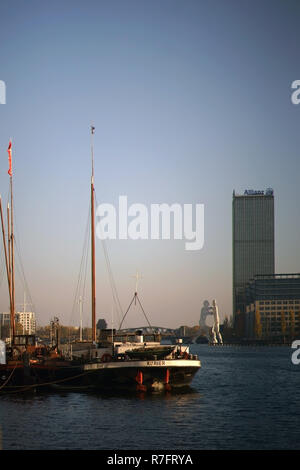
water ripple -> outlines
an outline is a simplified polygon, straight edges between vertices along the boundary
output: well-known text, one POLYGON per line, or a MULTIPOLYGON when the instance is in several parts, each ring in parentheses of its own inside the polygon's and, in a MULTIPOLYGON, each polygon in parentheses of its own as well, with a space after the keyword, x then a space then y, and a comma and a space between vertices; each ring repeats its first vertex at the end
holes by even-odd
POLYGON ((199 354, 203 366, 194 379, 190 393, 180 394, 145 396, 112 396, 97 394, 64 393, 0 396, 0 425, 3 449, 209 449, 300 449, 300 433, 298 425, 300 414, 298 405, 300 400, 299 375, 300 368, 291 364, 291 348, 239 348, 235 347, 213 348, 203 345, 192 345, 192 352, 199 354))

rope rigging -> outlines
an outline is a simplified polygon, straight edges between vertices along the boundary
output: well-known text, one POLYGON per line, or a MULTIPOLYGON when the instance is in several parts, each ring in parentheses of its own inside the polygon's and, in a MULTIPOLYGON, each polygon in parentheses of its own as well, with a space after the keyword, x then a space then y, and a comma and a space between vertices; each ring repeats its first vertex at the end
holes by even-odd
POLYGON ((120 324, 119 328, 120 330, 126 317, 134 301, 136 305, 136 300, 137 300, 139 304, 147 322, 153 333, 153 331, 154 331, 152 326, 151 325, 143 308, 138 296, 137 292, 136 291, 124 315, 120 324))
POLYGON ((33 301, 31 295, 26 277, 23 263, 18 243, 17 242, 15 236, 14 238, 15 244, 17 257, 16 258, 17 263, 16 264, 17 269, 19 273, 21 284, 22 282, 23 291, 26 293, 26 297, 29 299, 29 303, 32 307, 34 312, 36 309, 33 301))
MULTIPOLYGON (((119 323, 120 321, 120 317, 123 316, 123 310, 120 301, 115 282, 112 270, 109 256, 106 243, 102 236, 101 239, 104 255, 110 283, 113 299, 118 318, 119 323)), ((95 192, 96 206, 98 206, 97 197, 95 192)), ((100 231, 101 229, 101 224, 100 226, 100 231)))
POLYGON ((14 243, 16 250, 16 255, 17 253, 16 259, 17 263, 16 265, 19 272, 20 278, 20 280, 22 284, 23 290, 26 294, 27 299, 29 299, 29 303, 30 303, 32 307, 34 312, 36 312, 36 308, 32 298, 31 294, 25 273, 24 265, 23 262, 21 254, 19 230, 18 231, 16 204, 14 201, 14 221, 15 233, 13 239, 14 237, 14 243))
MULTIPOLYGON (((21 284, 23 291, 26 295, 27 299, 29 299, 29 302, 32 307, 33 311, 36 311, 35 305, 32 298, 28 283, 26 278, 24 266, 22 258, 19 239, 20 239, 18 229, 15 202, 14 203, 14 212, 13 216, 14 222, 13 220, 15 230, 12 238, 14 243, 15 251, 15 255, 16 267, 18 274, 18 280, 21 284)), ((3 281, 4 273, 4 260, 3 263, 1 262, 0 280, 0 288, 3 281)), ((10 191, 8 191, 7 198, 8 203, 10 199, 10 191)), ((4 249, 1 252, 1 261, 4 256, 4 249)))
MULTIPOLYGON (((75 314, 75 307, 79 302, 79 298, 85 299, 86 283, 87 273, 89 249, 90 226, 89 223, 89 212, 87 219, 84 239, 81 259, 76 288, 73 301, 73 304, 70 317, 71 317, 69 323, 70 323, 75 314)), ((90 207, 89 210, 90 212, 90 207)))
POLYGON ((1 290, 2 283, 4 279, 5 267, 4 252, 5 251, 1 250, 0 261, 0 288, 1 290))
MULTIPOLYGON (((113 274, 109 255, 106 242, 103 236, 101 240, 108 276, 114 305, 118 318, 119 328, 120 330, 126 317, 134 301, 138 301, 139 304, 145 318, 150 328, 153 329, 136 292, 128 308, 124 314, 119 297, 115 281, 113 274)), ((71 315, 74 318, 76 304, 78 303, 81 296, 84 300, 85 298, 88 262, 90 249, 90 206, 89 208, 88 215, 85 234, 83 249, 76 288, 71 315)), ((95 191, 96 206, 98 206, 97 196, 95 191)), ((99 228, 101 231, 101 224, 99 228)))

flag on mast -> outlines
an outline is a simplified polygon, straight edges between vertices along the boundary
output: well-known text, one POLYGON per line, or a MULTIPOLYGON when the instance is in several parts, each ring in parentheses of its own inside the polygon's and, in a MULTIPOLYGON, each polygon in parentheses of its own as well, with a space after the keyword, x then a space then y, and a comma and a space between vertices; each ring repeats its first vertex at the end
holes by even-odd
POLYGON ((12 143, 10 139, 8 148, 7 150, 8 154, 9 168, 8 173, 11 177, 12 175, 12 149, 11 151, 12 143))

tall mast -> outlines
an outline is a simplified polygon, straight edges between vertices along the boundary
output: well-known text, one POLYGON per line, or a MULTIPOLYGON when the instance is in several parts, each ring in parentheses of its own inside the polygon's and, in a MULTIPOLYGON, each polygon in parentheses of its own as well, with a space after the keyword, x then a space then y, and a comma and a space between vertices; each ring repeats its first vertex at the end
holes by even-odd
POLYGON ((9 202, 7 205, 7 216, 8 238, 8 264, 9 278, 10 310, 10 324, 11 340, 13 343, 13 339, 15 334, 15 329, 14 306, 13 290, 12 261, 12 245, 11 222, 11 212, 9 202))
POLYGON ((15 329, 15 299, 14 293, 15 289, 14 276, 14 235, 13 212, 13 198, 12 167, 12 142, 10 138, 8 149, 7 150, 8 154, 9 168, 8 173, 10 177, 10 186, 11 206, 9 209, 9 204, 8 202, 7 209, 8 239, 8 261, 9 281, 10 297, 11 331, 11 338, 12 342, 14 341, 15 329))
POLYGON ((93 136, 95 128, 91 125, 91 162, 92 166, 91 183, 91 293, 92 315, 92 341, 95 342, 96 340, 96 279, 95 256, 95 215, 94 198, 95 200, 94 193, 94 165, 93 142, 93 136))
POLYGON ((10 312, 12 312, 12 306, 11 287, 10 271, 10 267, 9 263, 10 263, 8 255, 6 242, 5 233, 5 227, 3 213, 1 195, 0 197, 0 207, 1 223, 2 227, 3 243, 5 258, 6 269, 7 275, 9 294, 10 308, 10 312))
POLYGON ((12 296, 11 294, 12 300, 11 316, 12 334, 12 338, 14 338, 15 332, 15 289, 14 268, 14 233, 13 212, 13 192, 12 173, 10 176, 10 181, 11 203, 10 212, 11 218, 10 216, 11 228, 11 235, 10 233, 11 239, 11 288, 12 296))
POLYGON ((8 265, 9 271, 10 289, 10 295, 12 291, 11 286, 11 233, 10 216, 10 212, 9 201, 7 204, 7 233, 8 251, 8 265))

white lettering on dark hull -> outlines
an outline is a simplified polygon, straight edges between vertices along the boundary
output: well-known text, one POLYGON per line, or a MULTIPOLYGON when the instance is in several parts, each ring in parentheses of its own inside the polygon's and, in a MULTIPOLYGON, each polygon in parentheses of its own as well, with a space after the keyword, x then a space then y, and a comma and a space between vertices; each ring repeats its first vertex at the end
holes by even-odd
POLYGON ((97 363, 93 363, 84 365, 84 370, 111 369, 136 368, 153 368, 151 367, 178 368, 186 367, 193 368, 200 368, 202 363, 198 360, 182 360, 176 360, 154 361, 133 361, 119 362, 97 363))

